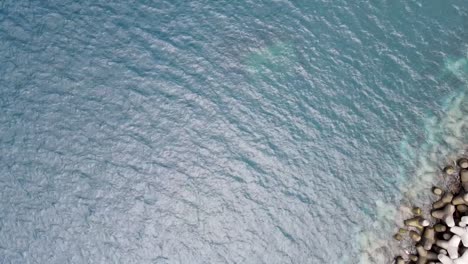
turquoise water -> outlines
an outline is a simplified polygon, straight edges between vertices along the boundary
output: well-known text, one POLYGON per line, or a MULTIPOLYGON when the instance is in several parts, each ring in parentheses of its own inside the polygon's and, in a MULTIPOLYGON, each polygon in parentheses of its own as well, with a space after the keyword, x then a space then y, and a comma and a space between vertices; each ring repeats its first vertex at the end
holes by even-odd
POLYGON ((437 168, 467 150, 468 108, 468 1, 402 1, 144 1, 3 1, 0 7, 0 263, 389 263, 397 249, 390 236, 408 204, 424 201, 426 187, 441 180, 437 168))

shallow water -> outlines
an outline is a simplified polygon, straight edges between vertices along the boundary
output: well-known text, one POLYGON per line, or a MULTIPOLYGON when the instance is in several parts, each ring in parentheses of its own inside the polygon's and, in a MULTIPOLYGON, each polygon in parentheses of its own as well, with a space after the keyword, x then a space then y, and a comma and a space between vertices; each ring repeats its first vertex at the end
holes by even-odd
POLYGON ((136 1, 131 4, 126 1, 0 1, 0 161, 0 263, 389 263, 396 250, 391 234, 401 217, 401 205, 424 202, 428 186, 441 181, 438 168, 467 150, 468 108, 468 1, 332 1, 136 1))

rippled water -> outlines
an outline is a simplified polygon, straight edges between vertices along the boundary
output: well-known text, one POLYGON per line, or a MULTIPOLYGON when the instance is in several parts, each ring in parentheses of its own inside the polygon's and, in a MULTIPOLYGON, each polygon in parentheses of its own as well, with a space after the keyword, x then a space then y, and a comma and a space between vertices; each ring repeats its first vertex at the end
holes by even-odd
POLYGON ((372 1, 67 1, 6 1, 0 1, 0 263, 384 263, 389 263, 396 249, 390 237, 402 203, 421 201, 421 190, 440 180, 437 168, 467 150, 468 108, 468 1, 426 1, 422 0, 372 1))

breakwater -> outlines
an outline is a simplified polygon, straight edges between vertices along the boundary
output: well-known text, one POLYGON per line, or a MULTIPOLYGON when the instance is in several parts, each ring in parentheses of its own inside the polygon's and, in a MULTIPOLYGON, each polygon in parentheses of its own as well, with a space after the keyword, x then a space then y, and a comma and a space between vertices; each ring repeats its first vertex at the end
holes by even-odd
POLYGON ((442 173, 448 183, 444 188, 438 187, 432 187, 432 193, 439 198, 433 203, 430 212, 430 216, 423 214, 423 210, 419 207, 412 208, 411 212, 413 215, 411 218, 404 220, 404 226, 400 227, 394 237, 394 239, 401 242, 402 255, 395 258, 396 264, 413 263, 421 264, 430 263, 436 263, 433 261, 439 261, 445 264, 461 264, 468 263, 468 164, 468 158, 462 157, 453 164, 448 165, 443 169, 442 173))

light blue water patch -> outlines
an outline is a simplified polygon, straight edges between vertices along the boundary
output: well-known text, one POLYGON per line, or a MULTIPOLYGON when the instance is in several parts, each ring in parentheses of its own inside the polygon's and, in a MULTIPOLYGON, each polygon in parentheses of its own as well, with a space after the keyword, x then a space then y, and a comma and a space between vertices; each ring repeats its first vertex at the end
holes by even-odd
POLYGON ((246 62, 249 70, 254 73, 261 74, 266 78, 273 72, 286 72, 294 69, 295 62, 297 64, 297 59, 294 48, 292 44, 284 43, 280 42, 254 51, 250 54, 247 55, 246 62))
POLYGON ((462 153, 465 147, 464 128, 449 138, 440 127, 453 124, 443 116, 460 117, 458 111, 465 111, 466 99, 457 95, 463 93, 466 62, 468 3, 462 0, 446 2, 414 0, 408 1, 236 1, 51 1, 7 1, 0 2, 0 206, 0 263, 358 263, 370 254, 367 262, 384 263, 392 258, 392 244, 373 242, 390 236, 391 231, 372 236, 384 224, 393 225, 402 200, 409 199, 401 187, 403 183, 414 183, 411 177, 422 160, 432 160, 428 167, 445 163, 444 156, 462 153), (433 157, 425 157, 424 149, 440 149, 435 141, 454 147, 433 157))

